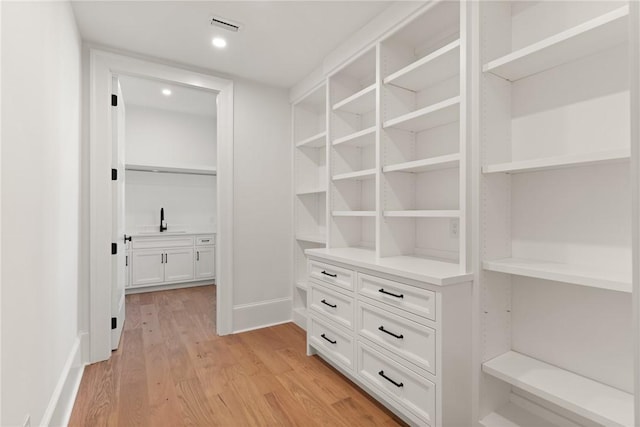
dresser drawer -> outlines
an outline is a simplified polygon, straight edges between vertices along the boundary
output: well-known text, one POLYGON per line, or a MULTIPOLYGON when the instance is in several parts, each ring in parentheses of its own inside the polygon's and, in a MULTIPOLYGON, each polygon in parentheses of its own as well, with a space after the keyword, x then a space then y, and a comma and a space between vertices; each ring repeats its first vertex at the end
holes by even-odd
POLYGON ((354 271, 316 261, 310 259, 309 264, 309 277, 317 279, 351 291, 353 290, 354 271))
POLYGON ((435 399, 436 393, 435 384, 415 373, 403 367, 362 342, 358 342, 358 377, 379 393, 388 396, 406 408, 422 420, 421 424, 426 423, 430 425, 435 421, 435 399))
POLYGON ((358 333, 390 351, 428 371, 435 375, 436 371, 435 355, 436 345, 436 331, 432 329, 392 313, 362 302, 358 302, 357 315, 358 333))
POLYGON ((199 246, 205 246, 214 245, 215 243, 215 237, 212 235, 206 235, 201 236, 197 236, 196 239, 196 245, 199 246))
POLYGON ((435 293, 428 290, 381 278, 360 273, 358 275, 357 286, 359 294, 404 310, 431 320, 436 320, 435 297, 435 293))
POLYGON ((350 371, 353 371, 354 342, 352 337, 348 334, 340 330, 336 327, 330 326, 328 322, 320 321, 315 315, 311 315, 309 319, 308 330, 308 339, 315 348, 330 359, 339 364, 350 371))
POLYGON ((185 236, 183 237, 149 237, 151 238, 144 237, 142 238, 138 237, 132 239, 132 248, 135 249, 167 248, 180 247, 188 247, 194 245, 194 238, 191 236, 185 236))
POLYGON ((354 313, 355 309, 354 298, 326 289, 326 286, 315 284, 312 280, 310 290, 310 307, 321 315, 331 318, 334 321, 351 330, 354 330, 354 313))

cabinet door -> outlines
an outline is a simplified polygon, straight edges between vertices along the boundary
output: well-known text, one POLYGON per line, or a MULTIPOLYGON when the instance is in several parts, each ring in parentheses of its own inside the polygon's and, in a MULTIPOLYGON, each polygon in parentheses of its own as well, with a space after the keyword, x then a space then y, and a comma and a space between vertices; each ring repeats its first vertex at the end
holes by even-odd
POLYGON ((132 279, 131 286, 137 286, 160 283, 164 281, 164 251, 160 249, 156 250, 140 251, 133 251, 132 254, 130 267, 132 270, 132 279))
POLYGON ((215 247, 198 247, 196 250, 196 279, 200 279, 215 278, 215 247))
POLYGON ((194 279, 194 252, 193 248, 178 248, 165 250, 165 265, 164 263, 165 273, 164 278, 165 282, 187 281, 194 279))

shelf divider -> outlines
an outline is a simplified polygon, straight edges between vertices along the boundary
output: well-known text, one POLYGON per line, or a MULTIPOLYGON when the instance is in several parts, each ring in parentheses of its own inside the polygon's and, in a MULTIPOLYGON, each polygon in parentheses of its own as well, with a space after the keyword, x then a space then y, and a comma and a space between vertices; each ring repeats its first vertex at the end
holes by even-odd
POLYGON ((629 7, 624 6, 547 38, 489 62, 482 68, 486 71, 511 81, 515 81, 526 77, 601 51, 625 42, 627 39, 629 7))
POLYGON ((620 292, 630 293, 632 289, 631 280, 631 273, 615 272, 584 266, 580 266, 544 261, 531 260, 519 258, 505 258, 491 261, 483 261, 483 267, 485 270, 541 279, 555 281, 620 292))
POLYGON ((370 136, 374 136, 377 128, 373 126, 360 131, 359 131, 337 139, 333 141, 333 146, 346 145, 360 147, 375 144, 375 138, 371 138, 370 136))
POLYGON ((416 92, 459 74, 460 54, 460 40, 458 39, 408 65, 384 78, 383 83, 399 87, 416 92))
POLYGON ((327 131, 323 131, 319 133, 305 139, 295 144, 299 148, 302 147, 319 148, 325 145, 326 141, 327 131))
POLYGON ((333 176, 332 179, 333 181, 350 180, 364 180, 373 179, 376 173, 376 169, 375 168, 369 169, 358 171, 339 174, 333 176))
POLYGON ((454 168, 459 166, 460 160, 460 153, 453 154, 407 162, 390 165, 383 167, 383 172, 406 172, 417 173, 431 171, 454 168))
POLYGON ((597 164, 602 164, 626 161, 630 159, 630 148, 619 149, 590 153, 567 155, 502 163, 483 166, 483 174, 498 173, 510 173, 514 174, 574 167, 587 166, 597 164))
POLYGON ((333 105, 332 109, 335 111, 343 111, 356 114, 362 114, 371 111, 375 109, 375 95, 376 83, 368 86, 354 94, 333 105))
POLYGON ((460 97, 456 96, 443 101, 400 116, 393 119, 388 120, 383 123, 383 128, 393 128, 411 131, 418 132, 446 124, 459 120, 459 111, 460 97))
POLYGON ((630 426, 634 424, 634 400, 633 395, 568 371, 513 351, 509 351, 483 364, 482 371, 523 390, 597 423, 609 426, 630 426))

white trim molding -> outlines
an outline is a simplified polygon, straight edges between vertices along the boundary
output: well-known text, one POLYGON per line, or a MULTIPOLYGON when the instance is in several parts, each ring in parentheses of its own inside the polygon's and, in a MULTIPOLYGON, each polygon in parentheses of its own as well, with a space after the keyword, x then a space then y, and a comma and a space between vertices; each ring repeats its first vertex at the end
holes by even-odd
POLYGON ((110 170, 112 166, 110 97, 112 93, 112 75, 123 74, 150 78, 217 92, 218 114, 217 141, 218 175, 218 220, 216 261, 218 274, 217 305, 217 333, 223 336, 232 332, 233 258, 233 101, 234 86, 231 80, 119 54, 91 48, 90 53, 90 232, 89 336, 90 344, 89 363, 107 360, 111 353, 110 335, 111 299, 111 261, 110 257, 112 210, 110 170))
POLYGON ((48 405, 41 420, 37 425, 44 426, 64 426, 68 424, 80 385, 85 366, 82 362, 82 354, 81 350, 84 333, 76 337, 48 405))
POLYGON ((233 308, 233 317, 234 333, 239 333, 289 322, 291 321, 292 299, 288 297, 284 298, 270 300, 247 304, 238 305, 233 308))

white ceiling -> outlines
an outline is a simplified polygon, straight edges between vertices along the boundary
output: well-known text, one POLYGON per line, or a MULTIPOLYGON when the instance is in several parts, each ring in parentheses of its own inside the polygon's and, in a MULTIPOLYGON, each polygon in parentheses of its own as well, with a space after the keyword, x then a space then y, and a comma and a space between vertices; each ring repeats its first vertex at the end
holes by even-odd
POLYGON ((282 87, 291 87, 320 65, 322 59, 348 37, 390 5, 391 1, 263 1, 73 1, 73 7, 82 37, 87 41, 198 67, 209 69, 282 87), (243 24, 241 31, 234 33, 210 26, 207 19, 213 14, 243 24), (226 37, 228 44, 222 51, 211 46, 212 37, 220 35, 226 37))
POLYGON ((196 89, 184 86, 173 84, 169 84, 159 81, 123 75, 119 75, 119 80, 121 87, 125 105, 136 105, 166 110, 206 116, 215 117, 217 108, 216 101, 216 93, 201 89, 196 89), (167 96, 162 93, 163 88, 171 90, 171 95, 167 96))

